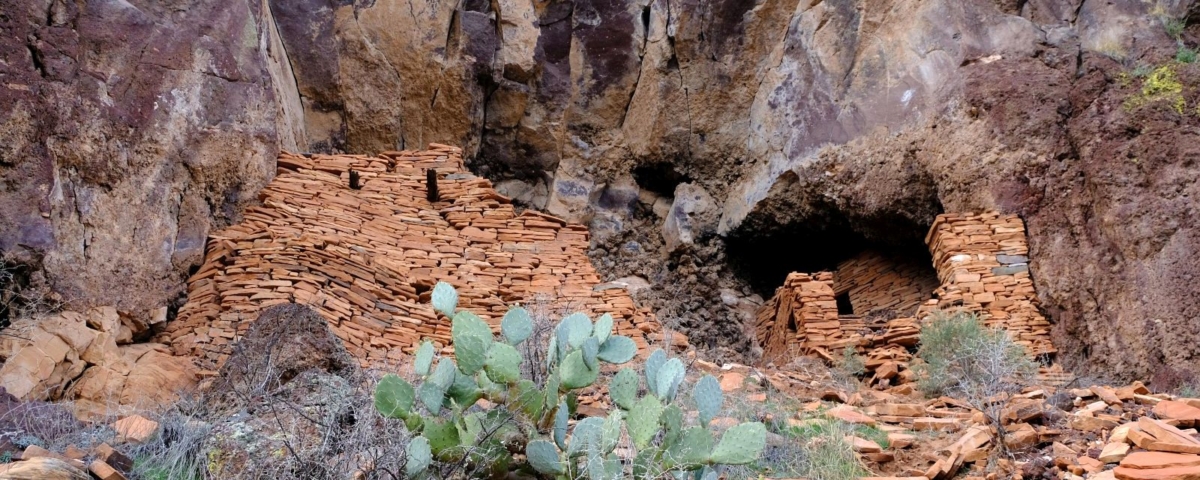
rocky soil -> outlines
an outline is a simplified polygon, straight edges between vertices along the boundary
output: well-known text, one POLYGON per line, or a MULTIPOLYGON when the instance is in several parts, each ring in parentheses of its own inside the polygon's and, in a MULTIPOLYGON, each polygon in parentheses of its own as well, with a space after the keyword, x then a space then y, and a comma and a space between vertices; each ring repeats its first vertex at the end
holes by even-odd
POLYGON ((837 262, 843 248, 869 244, 907 250, 939 212, 992 209, 1021 214, 1029 227, 1033 277, 1066 361, 1078 371, 1125 380, 1150 377, 1163 365, 1195 369, 1200 338, 1189 322, 1197 316, 1195 200, 1197 65, 1173 62, 1180 45, 1195 47, 1197 2, 1184 0, 1050 0, 602 1, 286 1, 2 0, 0 79, 0 247, 15 281, 0 287, 51 291, 75 309, 114 304, 126 317, 150 324, 161 307, 178 302, 187 272, 199 262, 209 231, 232 222, 271 177, 277 150, 374 152, 438 142, 463 145, 475 169, 525 205, 590 223, 595 240, 593 258, 609 278, 649 284, 641 299, 689 331, 694 342, 733 358, 754 359, 742 325, 758 300, 790 270, 837 262), (1171 71, 1165 90, 1160 67, 1171 71))

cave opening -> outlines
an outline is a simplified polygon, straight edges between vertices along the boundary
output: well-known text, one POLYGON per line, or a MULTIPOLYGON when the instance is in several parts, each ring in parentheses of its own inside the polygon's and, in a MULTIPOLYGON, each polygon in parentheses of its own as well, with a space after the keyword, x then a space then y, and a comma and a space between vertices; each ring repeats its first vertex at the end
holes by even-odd
POLYGON ((691 178, 677 171, 672 163, 665 162, 654 162, 635 167, 632 172, 635 182, 641 189, 649 191, 663 197, 674 197, 676 188, 679 184, 690 182, 691 178))
POLYGON ((752 215, 726 238, 726 260, 731 272, 763 298, 771 298, 791 272, 807 273, 832 272, 833 288, 839 315, 904 314, 932 296, 939 283, 931 255, 923 240, 932 222, 914 221, 904 215, 879 215, 868 218, 857 217, 835 210, 810 212, 802 221, 776 222, 772 217, 752 215))

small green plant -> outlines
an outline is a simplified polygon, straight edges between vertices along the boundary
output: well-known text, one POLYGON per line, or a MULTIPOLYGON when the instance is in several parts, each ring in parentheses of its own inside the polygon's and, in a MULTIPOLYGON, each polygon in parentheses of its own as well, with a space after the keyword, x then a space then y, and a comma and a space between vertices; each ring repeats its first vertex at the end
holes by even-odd
POLYGON ((416 386, 395 375, 384 376, 375 391, 375 407, 385 416, 403 419, 415 436, 408 445, 405 474, 408 478, 448 478, 468 472, 472 476, 502 476, 514 470, 544 478, 601 480, 624 478, 657 479, 665 475, 715 480, 716 466, 748 464, 758 459, 765 445, 766 429, 762 423, 750 422, 730 427, 717 442, 708 425, 724 404, 718 381, 708 374, 691 387, 698 425, 687 426, 683 410, 673 401, 683 385, 686 368, 678 358, 669 359, 662 349, 654 351, 646 361, 643 378, 630 368, 621 369, 608 384, 609 396, 616 407, 606 418, 592 417, 580 419, 571 430, 568 420, 575 415, 579 390, 592 386, 600 378, 601 363, 621 364, 633 359, 637 349, 631 338, 613 334, 614 319, 606 313, 594 322, 581 312, 565 316, 549 337, 541 385, 523 377, 523 357, 516 348, 535 331, 529 315, 522 307, 511 308, 501 320, 501 340, 497 341, 487 323, 469 311, 457 311, 458 295, 451 285, 439 281, 431 295, 434 308, 452 319, 451 334, 456 358, 435 359, 434 345, 425 341, 414 356, 414 372, 422 379, 416 386), (632 462, 615 455, 623 430, 634 446, 632 462), (525 463, 513 464, 513 452, 524 453, 525 463), (489 409, 475 408, 482 398, 492 405, 489 409), (639 384, 644 379, 648 392, 639 397, 639 384))
POLYGON ((1036 377, 1038 365, 1028 355, 1025 348, 1013 341, 1005 330, 986 327, 975 313, 959 312, 954 313, 936 312, 931 320, 922 325, 917 356, 922 360, 913 366, 917 377, 917 385, 925 394, 931 396, 950 395, 963 400, 984 414, 996 429, 1001 438, 997 444, 1003 446, 1004 429, 1000 417, 1004 404, 1003 398, 1018 392, 1036 377))
POLYGON ((845 440, 847 436, 856 434, 855 428, 843 422, 835 421, 823 421, 813 434, 807 437, 806 444, 807 459, 803 473, 805 477, 826 480, 853 480, 871 475, 864 466, 850 443, 845 440))
POLYGON ((1186 103, 1183 93, 1183 85, 1171 65, 1163 65, 1150 72, 1142 81, 1142 86, 1139 94, 1134 95, 1127 99, 1124 105, 1127 110, 1132 110, 1151 103, 1163 102, 1168 104, 1170 108, 1179 114, 1183 114, 1186 103))
POLYGON ((1186 23, 1184 19, 1178 18, 1163 18, 1162 21, 1167 34, 1172 38, 1178 41, 1180 40, 1186 27, 1186 23))
POLYGON ((1182 45, 1178 47, 1175 58, 1179 63, 1188 64, 1195 63, 1197 59, 1197 50, 1186 47, 1182 45))
POLYGON ((818 420, 810 420, 802 425, 789 427, 780 432, 785 435, 792 438, 802 439, 831 436, 835 433, 843 433, 843 435, 854 435, 874 442, 886 449, 889 445, 887 438, 887 433, 877 427, 865 425, 849 425, 823 419, 818 420), (850 433, 845 433, 846 429, 850 433))
POLYGON ((1096 46, 1096 51, 1110 58, 1119 63, 1124 62, 1129 55, 1119 41, 1111 40, 1101 42, 1101 43, 1096 46))
POLYGON ((1175 395, 1185 398, 1200 398, 1200 386, 1198 386, 1194 383, 1188 383, 1181 386, 1175 391, 1175 395))
POLYGON ((838 367, 847 374, 854 376, 861 375, 866 372, 866 368, 864 360, 853 346, 846 346, 843 350, 838 367))

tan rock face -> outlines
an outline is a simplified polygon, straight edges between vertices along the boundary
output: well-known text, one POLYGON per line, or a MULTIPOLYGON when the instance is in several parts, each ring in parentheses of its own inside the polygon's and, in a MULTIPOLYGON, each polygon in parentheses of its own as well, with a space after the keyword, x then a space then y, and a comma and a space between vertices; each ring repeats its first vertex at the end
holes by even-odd
POLYGON ((0 343, 0 354, 5 360, 0 369, 0 387, 22 400, 72 400, 80 418, 116 413, 113 409, 123 407, 149 408, 173 401, 178 394, 195 386, 198 371, 189 358, 173 356, 162 344, 118 345, 113 332, 94 330, 90 326, 104 326, 110 330, 119 329, 111 308, 96 308, 82 313, 67 312, 42 319, 24 321, 10 327, 11 337, 0 343))

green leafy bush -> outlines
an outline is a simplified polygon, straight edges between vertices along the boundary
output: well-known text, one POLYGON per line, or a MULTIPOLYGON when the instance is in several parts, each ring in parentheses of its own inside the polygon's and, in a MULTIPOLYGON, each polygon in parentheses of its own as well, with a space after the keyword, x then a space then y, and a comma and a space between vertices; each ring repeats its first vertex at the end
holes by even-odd
POLYGON ((716 479, 714 466, 747 464, 757 459, 765 445, 766 427, 757 421, 733 426, 717 441, 707 426, 723 405, 723 395, 715 378, 705 375, 690 390, 697 408, 697 425, 686 425, 684 411, 673 402, 684 383, 685 366, 659 349, 647 359, 642 376, 629 368, 621 369, 607 385, 614 408, 606 418, 592 417, 577 420, 572 429, 569 420, 576 415, 578 391, 593 385, 600 377, 601 363, 624 364, 636 355, 636 346, 631 338, 613 334, 614 320, 607 313, 594 322, 581 312, 565 316, 549 336, 544 365, 539 365, 541 384, 531 380, 517 347, 535 331, 530 315, 521 307, 511 308, 501 321, 502 338, 497 341, 486 322, 470 312, 457 310, 458 293, 449 285, 439 282, 431 294, 434 308, 452 319, 451 335, 457 359, 435 358, 434 345, 425 341, 414 355, 414 371, 421 379, 416 386, 395 375, 385 376, 376 387, 375 402, 380 414, 404 420, 414 435, 407 452, 406 475, 410 478, 447 478, 464 475, 501 477, 514 470, 546 478, 566 479, 675 478, 716 479), (633 445, 625 457, 614 453, 625 438, 633 445), (490 408, 473 408, 481 400, 488 400, 490 408), (646 392, 639 396, 641 380, 645 380, 646 392), (515 460, 513 453, 523 453, 524 461, 515 460))
POLYGON ((1163 18, 1163 24, 1167 34, 1172 38, 1178 41, 1181 39, 1183 33, 1186 28, 1186 20, 1179 18, 1163 18))
POLYGON ((1186 46, 1179 46, 1175 58, 1180 63, 1188 64, 1195 63, 1197 59, 1197 50, 1185 47, 1186 46))

